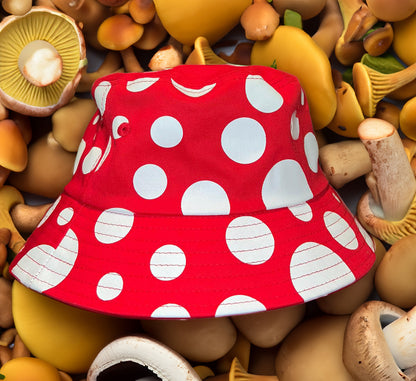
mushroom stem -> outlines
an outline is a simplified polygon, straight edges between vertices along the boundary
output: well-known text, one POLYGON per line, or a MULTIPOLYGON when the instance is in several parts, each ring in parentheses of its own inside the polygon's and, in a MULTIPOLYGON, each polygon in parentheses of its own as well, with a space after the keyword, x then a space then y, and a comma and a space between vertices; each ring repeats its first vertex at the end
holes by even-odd
POLYGON ((385 219, 395 221, 401 220, 405 216, 414 197, 416 192, 416 180, 412 170, 405 150, 401 139, 395 127, 389 122, 376 118, 367 118, 362 122, 358 128, 358 134, 368 151, 371 159, 373 173, 375 177, 377 186, 377 194, 372 197, 376 200, 379 199, 385 219))
POLYGON ((416 306, 403 316, 395 320, 383 328, 384 337, 397 364, 401 369, 407 369, 416 366, 416 347, 414 343, 416 342, 416 306))
POLYGON ((206 378, 206 381, 265 381, 278 381, 277 376, 271 375, 256 375, 246 372, 242 365, 240 363, 237 358, 234 358, 232 362, 231 367, 229 373, 228 373, 206 378))
POLYGON ((27 44, 22 50, 18 59, 18 67, 24 77, 32 84, 39 87, 45 87, 57 81, 62 75, 63 64, 62 59, 58 52, 53 45, 43 40, 34 40, 27 44))

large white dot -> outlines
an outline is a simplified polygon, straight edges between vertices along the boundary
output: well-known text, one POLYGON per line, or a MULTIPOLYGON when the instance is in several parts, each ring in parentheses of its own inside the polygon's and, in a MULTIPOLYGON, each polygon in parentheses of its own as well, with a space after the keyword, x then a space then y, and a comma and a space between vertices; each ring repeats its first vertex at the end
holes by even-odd
POLYGON ((122 291, 123 287, 123 279, 119 273, 111 272, 104 275, 99 281, 97 285, 96 291, 98 298, 104 301, 114 300, 122 291))
POLYGON ((306 242, 298 247, 293 254, 290 263, 290 273, 293 286, 305 302, 321 297, 344 287, 354 282, 355 277, 349 268, 339 256, 326 246, 313 242, 306 242))
POLYGON ((226 215, 230 213, 230 203, 227 195, 225 191, 221 186, 214 182, 206 180, 203 180, 195 183, 188 187, 182 196, 181 205, 182 213, 185 215, 226 215))
POLYGON ((296 110, 295 112, 294 110, 291 117, 290 128, 292 139, 297 140, 299 137, 300 130, 299 119, 297 116, 296 110))
POLYGON ((93 146, 91 149, 88 153, 84 158, 82 166, 82 173, 87 174, 94 170, 94 169, 97 165, 98 164, 102 154, 102 150, 98 147, 93 146))
POLYGON ((295 160, 287 159, 288 160, 283 160, 275 164, 268 173, 265 178, 262 189, 262 199, 267 209, 273 209, 283 207, 292 206, 303 203, 312 198, 313 196, 305 175, 299 163, 295 160))
POLYGON ((275 247, 275 243, 273 235, 268 226, 263 222, 255 217, 247 216, 242 216, 236 218, 231 221, 226 230, 226 242, 229 249, 234 256, 242 262, 247 264, 256 265, 264 263, 271 258, 275 247))
POLYGON ((163 169, 156 165, 152 164, 146 164, 137 169, 134 175, 133 180, 133 185, 136 192, 140 197, 147 199, 155 199, 159 197, 163 194, 166 189, 167 185, 167 178, 166 174, 163 169))
POLYGON ((354 230, 349 226, 348 222, 336 213, 328 211, 324 213, 324 222, 327 229, 333 238, 340 244, 344 247, 348 249, 353 250, 358 248, 358 241, 355 234, 354 230))
POLYGON ((283 98, 279 92, 272 86, 268 83, 259 75, 248 75, 246 79, 245 86, 246 95, 248 100, 253 107, 260 111, 264 113, 271 113, 277 111, 283 104, 283 98))
POLYGON ((173 280, 177 278, 181 275, 185 268, 186 262, 186 257, 183 251, 176 245, 169 244, 161 247, 156 250, 152 256, 150 262, 150 269, 153 275, 158 279, 164 281, 168 281, 173 280))
POLYGON ((315 135, 311 132, 310 132, 305 135, 304 140, 304 149, 308 164, 311 170, 316 173, 318 170, 319 148, 315 135))
POLYGON ((74 214, 74 209, 71 207, 67 207, 60 212, 57 218, 57 223, 62 226, 65 225, 70 222, 74 214))
POLYGON ((227 298, 221 302, 216 311, 215 316, 218 317, 237 315, 259 312, 265 311, 266 307, 260 302, 254 298, 246 295, 234 295, 227 298))
POLYGON ((183 131, 182 127, 180 123, 176 118, 169 116, 161 116, 154 121, 151 127, 150 131, 151 137, 154 143, 164 148, 170 148, 175 146, 179 144, 182 139, 183 135, 183 131))
POLYGON ((151 86, 159 80, 159 78, 155 77, 142 77, 144 78, 140 78, 133 80, 127 82, 126 89, 131 92, 140 92, 145 90, 151 86))
POLYGON ((56 286, 62 282, 68 275, 73 268, 78 254, 78 238, 70 228, 56 248, 49 245, 43 244, 34 247, 27 252, 17 263, 12 272, 23 284, 38 292, 43 292, 56 286))
POLYGON ((106 107, 107 97, 109 92, 111 88, 111 83, 107 81, 102 81, 102 82, 98 84, 94 91, 94 98, 101 115, 103 115, 105 111, 106 107))
POLYGON ((252 118, 242 117, 231 121, 224 129, 221 136, 221 142, 223 150, 230 159, 241 164, 249 164, 258 160, 264 153, 266 145, 266 134, 261 124, 252 118))
POLYGON ((154 318, 171 318, 186 319, 191 317, 188 311, 183 307, 177 304, 171 303, 167 303, 157 308, 152 312, 151 317, 154 318))
POLYGON ((125 209, 119 208, 111 208, 102 212, 98 218, 96 222, 94 230, 96 239, 100 242, 106 244, 111 244, 119 241, 125 237, 129 232, 133 225, 134 221, 134 214, 130 211, 125 209))
POLYGON ((305 203, 300 204, 292 206, 291 205, 288 209, 292 212, 293 216, 302 221, 307 222, 311 220, 313 216, 313 213, 311 208, 309 204, 305 202, 305 203))

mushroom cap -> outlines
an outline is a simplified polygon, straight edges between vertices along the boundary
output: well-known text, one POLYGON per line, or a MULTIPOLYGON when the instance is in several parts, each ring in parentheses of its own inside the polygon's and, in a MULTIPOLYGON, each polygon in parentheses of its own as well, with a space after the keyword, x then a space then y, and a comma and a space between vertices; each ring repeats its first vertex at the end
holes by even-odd
POLYGON ((10 109, 26 115, 39 116, 47 116, 51 114, 58 108, 69 101, 75 92, 81 76, 80 70, 86 63, 86 51, 84 37, 73 19, 61 12, 43 6, 33 6, 29 12, 22 16, 11 15, 4 18, 0 24, 0 73, 0 99, 4 105, 10 109), (38 87, 27 80, 21 72, 17 63, 20 54, 26 45, 37 40, 44 40, 51 44, 57 51, 62 59, 62 74, 58 80, 48 86, 38 87))
POLYGON ((371 11, 377 18, 381 20, 394 22, 406 19, 414 13, 416 9, 416 0, 401 0, 400 3, 389 0, 366 0, 367 5, 371 11))
POLYGON ((10 119, 5 119, 0 122, 0 165, 12 171, 19 172, 24 170, 27 164, 28 156, 27 145, 16 123, 10 119))

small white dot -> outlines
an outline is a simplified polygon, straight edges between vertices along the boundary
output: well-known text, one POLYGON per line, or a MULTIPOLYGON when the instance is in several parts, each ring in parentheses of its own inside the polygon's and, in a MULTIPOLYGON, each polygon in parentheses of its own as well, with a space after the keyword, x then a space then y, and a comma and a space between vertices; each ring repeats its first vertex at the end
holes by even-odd
POLYGON ((83 161, 82 168, 82 173, 87 174, 94 170, 94 169, 97 165, 100 159, 102 154, 102 150, 98 147, 92 147, 91 149, 85 157, 83 161))
POLYGON ((57 218, 57 223, 62 226, 70 222, 74 214, 74 209, 71 207, 67 207, 60 212, 57 218))
POLYGON ((246 79, 245 86, 246 96, 251 105, 259 111, 266 113, 271 113, 276 111, 282 107, 283 103, 283 98, 279 92, 272 86, 268 83, 259 75, 248 75, 246 79))
POLYGON ((108 94, 110 92, 111 88, 111 83, 107 81, 101 81, 97 86, 94 91, 94 98, 101 115, 104 115, 108 94))
POLYGON ((260 302, 254 298, 246 295, 235 295, 225 299, 223 302, 221 302, 216 311, 215 316, 218 317, 237 315, 259 312, 265 311, 266 307, 260 302))
POLYGON ((50 208, 47 211, 37 226, 38 227, 39 227, 44 224, 44 223, 50 216, 56 208, 60 201, 62 197, 61 194, 54 202, 50 208))
POLYGON ((313 216, 313 213, 311 208, 309 204, 305 203, 304 203, 296 205, 292 206, 291 205, 288 209, 292 212, 293 216, 302 221, 307 222, 311 220, 313 216))
POLYGON ((119 208, 111 208, 102 212, 98 218, 96 222, 94 230, 96 239, 100 242, 106 244, 111 244, 119 241, 127 236, 131 229, 133 225, 134 221, 134 214, 130 211, 125 209, 119 208))
POLYGON ((84 139, 82 139, 79 145, 75 159, 74 164, 73 171, 73 175, 76 172, 80 161, 80 159, 83 154, 86 147, 86 143, 84 139))
POLYGON ((300 128, 299 124, 299 120, 297 116, 296 111, 295 111, 292 113, 290 125, 292 139, 296 141, 299 137, 300 128))
POLYGON ((154 318, 171 318, 186 319, 191 317, 188 311, 183 307, 177 304, 172 303, 168 303, 159 307, 152 312, 151 317, 154 318))
POLYGON ((154 84, 160 79, 156 77, 143 77, 145 78, 140 78, 130 81, 127 82, 126 89, 131 92, 140 92, 145 90, 154 84))
POLYGON ((99 281, 97 285, 96 292, 99 299, 106 301, 112 300, 119 296, 123 289, 123 278, 119 274, 114 272, 111 272, 104 275, 99 281))
POLYGON ((182 139, 183 135, 183 130, 181 125, 179 121, 173 117, 169 116, 161 116, 154 121, 151 127, 150 133, 152 139, 154 143, 164 148, 170 148, 174 147, 179 144, 182 139))
POLYGON ((150 269, 153 275, 158 279, 164 281, 168 281, 173 280, 177 278, 181 275, 185 268, 186 262, 186 257, 184 253, 178 246, 169 244, 161 247, 155 251, 151 258, 150 265, 150 269))
POLYGON ((324 222, 327 229, 333 238, 340 244, 347 249, 354 250, 358 248, 358 241, 355 234, 354 230, 349 226, 348 222, 336 213, 328 211, 324 213, 324 222))
POLYGON ((166 189, 167 185, 167 178, 166 174, 163 169, 156 165, 152 164, 146 164, 137 169, 134 175, 133 180, 133 185, 136 192, 139 196, 145 199, 155 199, 159 197, 163 194, 166 189))
POLYGON ((95 171, 98 171, 101 167, 105 161, 109 154, 111 149, 112 143, 112 139, 113 138, 109 137, 107 145, 103 155, 102 156, 100 160, 95 169, 95 171))
POLYGON ((304 148, 308 164, 311 170, 316 173, 318 170, 319 148, 315 135, 311 132, 310 132, 305 135, 304 142, 304 148))

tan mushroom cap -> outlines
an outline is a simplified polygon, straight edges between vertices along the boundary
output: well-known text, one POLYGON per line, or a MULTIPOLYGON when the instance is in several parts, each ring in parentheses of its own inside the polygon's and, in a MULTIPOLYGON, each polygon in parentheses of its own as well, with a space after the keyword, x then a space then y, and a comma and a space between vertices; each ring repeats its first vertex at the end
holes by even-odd
POLYGON ((27 145, 16 123, 10 119, 5 119, 0 122, 0 165, 12 171, 17 172, 23 171, 27 165, 28 157, 27 145))
POLYGON ((0 100, 8 108, 26 115, 39 116, 47 116, 51 114, 58 108, 69 101, 75 93, 77 85, 81 77, 80 70, 86 63, 86 50, 83 35, 73 19, 61 12, 48 7, 33 6, 30 11, 22 16, 9 15, 0 22, 0 73, 0 100), (60 76, 45 86, 40 86, 28 80, 17 63, 24 48, 35 41, 45 41, 56 50, 57 54, 62 61, 62 72, 60 76))

